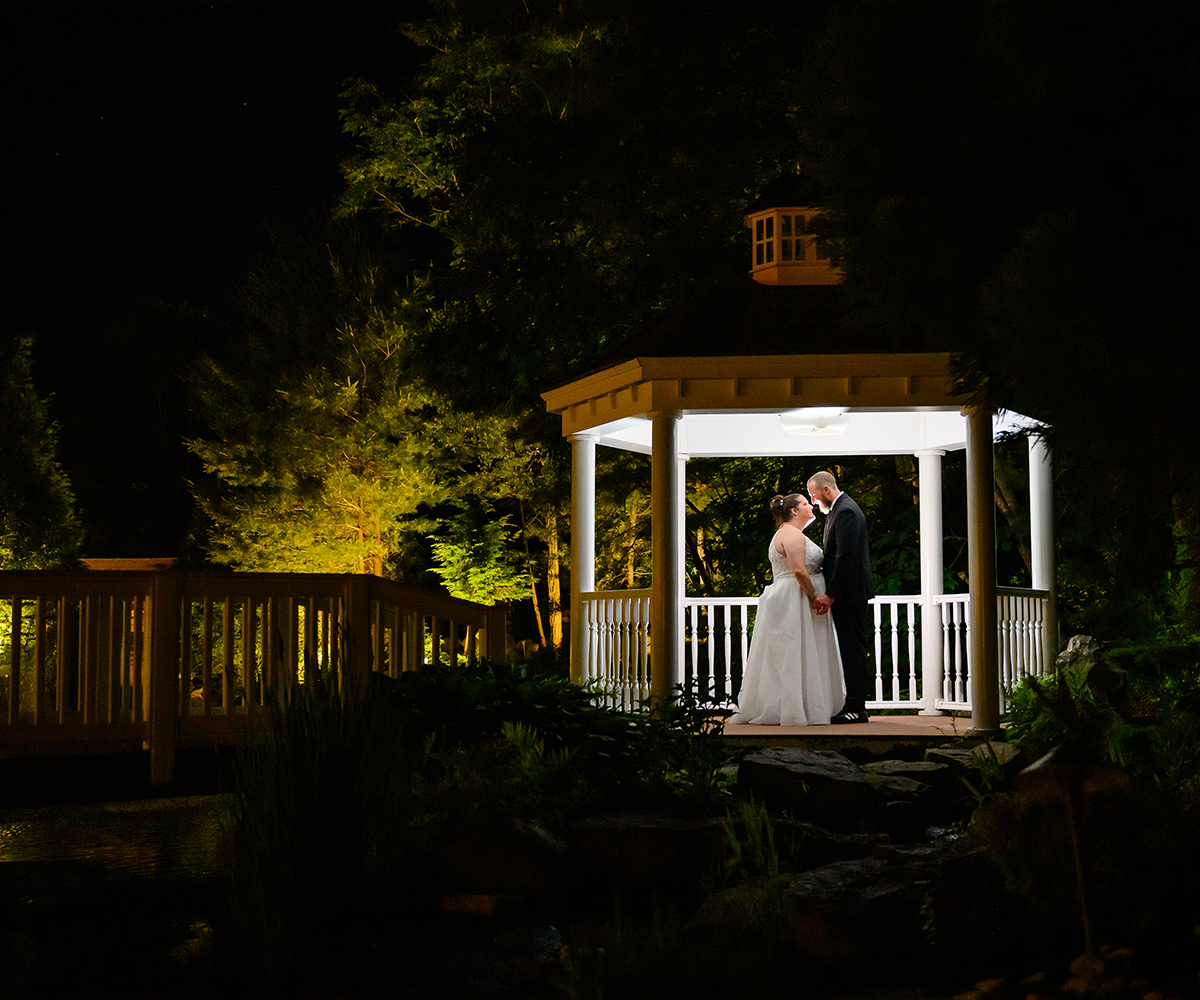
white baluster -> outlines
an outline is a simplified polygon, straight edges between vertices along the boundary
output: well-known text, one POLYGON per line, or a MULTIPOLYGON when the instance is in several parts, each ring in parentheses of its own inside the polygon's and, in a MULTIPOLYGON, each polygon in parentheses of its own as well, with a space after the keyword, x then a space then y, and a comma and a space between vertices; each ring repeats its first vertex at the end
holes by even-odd
POLYGON ((875 701, 883 701, 883 606, 882 601, 877 601, 871 605, 871 615, 875 622, 875 701))
POLYGON ((908 638, 909 684, 909 701, 917 704, 920 700, 918 688, 916 661, 917 610, 919 606, 918 602, 912 601, 907 602, 909 627, 908 638))
POLYGON ((695 679, 700 676, 700 651, 696 644, 696 604, 690 604, 686 607, 685 632, 688 636, 688 647, 684 656, 684 679, 695 679))
POLYGON ((648 698, 651 687, 651 676, 650 651, 652 638, 649 627, 650 599, 644 597, 636 600, 639 606, 638 617, 639 631, 642 638, 639 673, 641 684, 639 691, 639 699, 648 698))
POLYGON ((964 624, 963 635, 964 656, 965 669, 960 671, 959 682, 960 686, 959 699, 962 703, 970 704, 970 678, 973 672, 973 655, 971 639, 972 625, 966 601, 961 605, 964 624))
MULTIPOLYGON (((746 659, 750 654, 750 609, 751 605, 747 603, 742 605, 742 669, 745 670, 746 659)), ((732 669, 724 679, 728 689, 725 694, 727 700, 733 701, 733 672, 732 669)))
POLYGON ((900 604, 892 604, 892 701, 900 701, 900 604))
POLYGON ((952 609, 946 602, 938 602, 938 607, 942 630, 943 642, 943 654, 942 699, 947 702, 951 701, 952 681, 952 666, 950 636, 952 609))

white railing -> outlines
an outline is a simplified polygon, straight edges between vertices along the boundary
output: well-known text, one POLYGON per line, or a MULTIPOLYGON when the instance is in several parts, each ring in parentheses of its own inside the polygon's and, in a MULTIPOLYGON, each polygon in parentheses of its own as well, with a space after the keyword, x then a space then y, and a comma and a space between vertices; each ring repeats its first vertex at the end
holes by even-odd
POLYGON ((918 640, 918 611, 921 599, 919 595, 886 595, 871 600, 874 629, 875 700, 867 703, 867 708, 918 708, 922 704, 919 675, 918 640))
POLYGON ((586 647, 581 658, 582 668, 581 683, 590 684, 602 691, 608 704, 628 710, 636 707, 650 696, 649 654, 649 625, 650 589, 621 591, 595 591, 582 594, 582 609, 587 627, 586 647))
POLYGON ((970 599, 969 594, 939 595, 935 600, 939 609, 942 638, 942 690, 939 698, 935 699, 935 707, 944 710, 966 711, 971 709, 971 686, 970 599))
POLYGON ((749 647, 753 615, 757 608, 758 597, 692 597, 684 599, 685 630, 684 683, 694 681, 700 695, 719 705, 730 706, 735 704, 749 647))
MULTIPOLYGON (((1026 676, 1040 676, 1052 670, 1053 665, 1047 661, 1045 625, 1049 593, 1041 590, 1001 587, 997 589, 998 667, 1002 711, 1005 707, 1005 693, 1026 676)), ((942 696, 935 704, 939 709, 968 711, 972 708, 971 685, 972 657, 970 637, 970 600, 967 594, 938 596, 937 602, 941 611, 943 682, 942 696)))
MULTIPOLYGON (((588 635, 583 678, 605 691, 611 704, 631 708, 650 695, 649 590, 594 592, 582 595, 588 635)), ((757 597, 688 597, 684 599, 684 683, 694 683, 701 694, 716 705, 735 705, 750 644, 757 597)), ((881 595, 872 600, 875 698, 867 703, 870 709, 917 709, 926 705, 922 674, 921 637, 921 595, 881 595)), ((1045 630, 1047 592, 1013 588, 998 588, 998 629, 999 679, 1002 694, 1025 676, 1047 673, 1045 630)), ((971 711, 970 594, 953 594, 934 597, 940 635, 941 684, 931 704, 941 711, 971 711)))
POLYGON ((998 651, 1000 682, 1002 695, 1027 676, 1040 676, 1053 671, 1053 663, 1048 663, 1046 635, 1045 631, 1048 595, 1045 591, 1014 588, 998 588, 998 620, 999 624, 998 651))

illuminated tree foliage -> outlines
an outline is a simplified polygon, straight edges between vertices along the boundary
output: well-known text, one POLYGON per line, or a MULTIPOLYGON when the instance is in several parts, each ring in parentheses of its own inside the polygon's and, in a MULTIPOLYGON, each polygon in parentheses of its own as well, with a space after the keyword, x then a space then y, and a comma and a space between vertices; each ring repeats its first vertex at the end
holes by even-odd
POLYGON ((4 438, 0 453, 0 569, 42 569, 57 566, 75 559, 83 533, 68 478, 57 458, 58 427, 50 418, 47 400, 38 397, 32 375, 32 341, 26 338, 12 341, 0 351, 0 433, 4 438))
POLYGON ((419 430, 439 417, 440 401, 408 376, 405 361, 410 340, 405 319, 420 306, 397 292, 390 277, 350 226, 327 230, 323 245, 313 237, 276 235, 276 254, 261 263, 242 291, 241 302, 247 318, 247 338, 223 361, 208 355, 192 370, 190 382, 197 409, 209 430, 189 443, 204 464, 207 476, 197 484, 200 501, 210 520, 209 558, 244 570, 381 572, 386 559, 402 549, 402 518, 414 515, 421 503, 436 499, 439 482, 429 466, 429 441, 419 430))
POLYGON ((433 553, 438 564, 433 571, 441 578, 451 596, 486 604, 525 597, 527 590, 527 573, 507 546, 507 526, 505 518, 488 518, 480 515, 493 513, 482 509, 473 516, 467 512, 448 522, 448 537, 432 542, 433 553))
POLYGON ((208 429, 189 443, 203 462, 206 476, 194 485, 209 522, 208 556, 243 570, 310 572, 369 572, 421 583, 430 564, 455 593, 486 603, 513 598, 512 565, 520 560, 523 591, 530 591, 524 574, 536 570, 523 554, 522 533, 499 513, 483 547, 469 547, 473 571, 463 573, 462 533, 455 513, 531 501, 539 492, 545 457, 540 445, 523 443, 517 421, 494 412, 480 415, 455 406, 422 379, 413 362, 417 333, 428 321, 431 304, 420 283, 405 275, 403 257, 371 240, 355 224, 321 222, 305 233, 275 233, 275 251, 261 262, 240 293, 247 334, 220 358, 205 356, 188 377, 195 407, 208 429))

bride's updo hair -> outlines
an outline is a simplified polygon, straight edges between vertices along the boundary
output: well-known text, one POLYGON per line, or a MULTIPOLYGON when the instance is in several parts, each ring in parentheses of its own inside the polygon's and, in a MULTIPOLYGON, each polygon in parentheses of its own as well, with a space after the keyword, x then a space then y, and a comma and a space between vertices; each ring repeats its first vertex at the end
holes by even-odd
POLYGON ((776 527, 791 520, 794 515, 801 494, 790 494, 785 496, 777 494, 770 502, 770 508, 776 527))

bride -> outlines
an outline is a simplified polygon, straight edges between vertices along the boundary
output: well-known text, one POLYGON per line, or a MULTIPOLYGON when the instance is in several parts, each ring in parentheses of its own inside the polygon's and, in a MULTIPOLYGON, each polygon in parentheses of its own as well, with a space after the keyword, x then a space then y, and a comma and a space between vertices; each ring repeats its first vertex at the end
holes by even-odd
POLYGON ((775 724, 788 726, 826 724, 844 702, 845 690, 839 653, 831 616, 815 614, 810 602, 825 593, 821 549, 802 533, 815 518, 810 503, 801 493, 774 497, 770 505, 777 529, 768 549, 773 578, 760 597, 736 712, 728 721, 734 724, 775 724))

